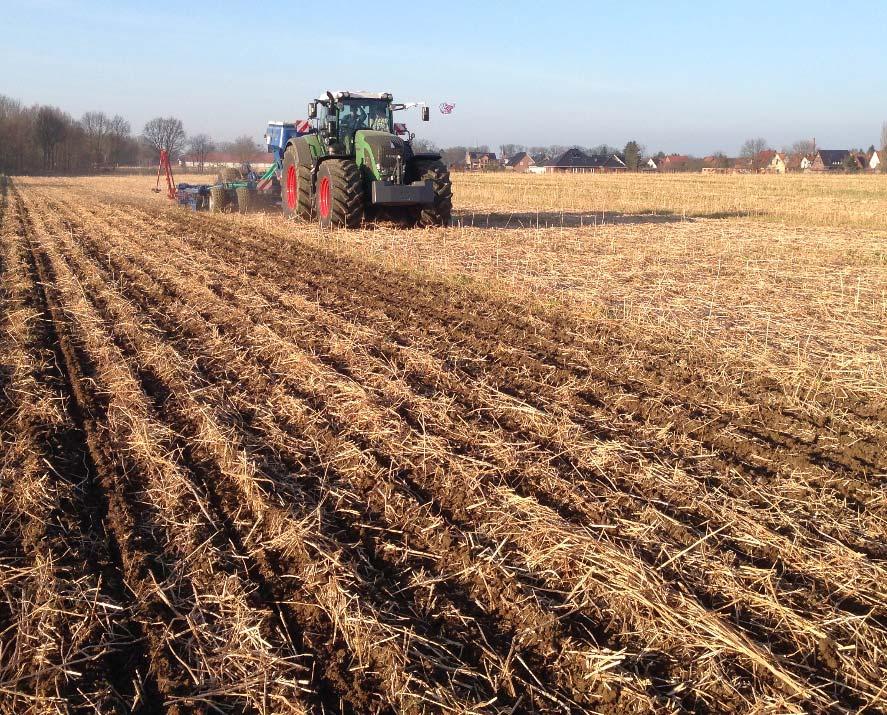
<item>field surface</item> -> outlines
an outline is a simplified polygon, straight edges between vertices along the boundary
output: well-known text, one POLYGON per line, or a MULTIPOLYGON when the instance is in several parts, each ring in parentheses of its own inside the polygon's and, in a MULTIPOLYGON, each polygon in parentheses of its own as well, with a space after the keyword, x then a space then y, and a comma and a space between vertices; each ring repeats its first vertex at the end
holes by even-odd
POLYGON ((626 177, 456 177, 456 226, 408 232, 384 226, 333 234, 271 214, 193 215, 148 192, 146 178, 16 178, 0 198, 0 710, 4 713, 339 713, 448 712, 473 713, 884 713, 887 700, 887 247, 884 179, 769 177, 639 177, 633 193, 626 177))

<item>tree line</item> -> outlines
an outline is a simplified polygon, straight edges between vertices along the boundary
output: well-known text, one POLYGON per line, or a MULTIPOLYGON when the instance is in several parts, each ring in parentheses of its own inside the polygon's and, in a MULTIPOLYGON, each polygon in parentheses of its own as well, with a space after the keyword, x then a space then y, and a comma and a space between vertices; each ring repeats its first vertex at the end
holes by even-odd
POLYGON ((130 122, 118 114, 110 115, 100 111, 88 111, 78 119, 58 107, 38 104, 27 106, 12 98, 0 94, 0 174, 66 173, 70 174, 102 172, 120 166, 156 165, 160 150, 167 150, 173 160, 177 160, 187 151, 194 160, 202 165, 214 150, 226 151, 241 161, 248 161, 260 149, 252 138, 244 135, 231 142, 216 142, 204 133, 188 137, 180 119, 173 117, 157 117, 147 122, 140 135, 134 135, 130 122))
POLYGON ((45 172, 75 173, 92 171, 101 166, 137 162, 143 146, 132 135, 129 122, 120 115, 110 116, 102 112, 86 112, 79 121, 57 107, 46 105, 25 106, 17 100, 0 95, 0 172, 10 174, 45 172))

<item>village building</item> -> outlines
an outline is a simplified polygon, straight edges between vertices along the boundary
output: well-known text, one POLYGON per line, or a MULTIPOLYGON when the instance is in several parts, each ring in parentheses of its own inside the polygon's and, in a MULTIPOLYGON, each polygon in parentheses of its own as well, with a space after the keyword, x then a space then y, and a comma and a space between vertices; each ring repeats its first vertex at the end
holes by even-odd
POLYGON ((683 171, 687 169, 691 159, 685 155, 678 155, 676 154, 663 157, 659 162, 658 165, 660 171, 683 171))
POLYGON ((884 152, 882 151, 874 150, 868 157, 867 166, 870 170, 874 171, 878 170, 881 166, 883 162, 883 156, 884 152))
POLYGON ((755 154, 748 162, 748 167, 754 171, 764 172, 769 170, 770 165, 777 153, 775 150, 770 149, 766 149, 755 154))
POLYGON ((490 152, 482 152, 466 151, 465 166, 467 170, 482 170, 498 165, 497 154, 490 152))
POLYGON ((507 160, 505 164, 506 170, 510 170, 519 173, 525 173, 529 171, 530 167, 534 166, 535 162, 531 156, 525 152, 519 152, 507 160))
POLYGON ((847 150, 819 150, 815 155, 810 166, 810 170, 816 172, 839 171, 845 170, 847 160, 851 153, 847 150))
POLYGON ((772 158, 767 168, 769 173, 782 174, 787 173, 788 169, 789 156, 786 153, 776 152, 772 158))
POLYGON ((606 173, 626 171, 627 167, 622 159, 617 155, 588 155, 575 147, 564 152, 550 161, 546 162, 544 166, 547 173, 606 173))

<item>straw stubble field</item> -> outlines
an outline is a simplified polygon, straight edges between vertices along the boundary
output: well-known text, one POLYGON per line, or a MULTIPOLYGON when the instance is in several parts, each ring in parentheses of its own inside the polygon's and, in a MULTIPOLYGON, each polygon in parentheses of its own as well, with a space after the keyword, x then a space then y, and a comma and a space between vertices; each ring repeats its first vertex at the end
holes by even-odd
POLYGON ((861 226, 839 207, 877 180, 846 178, 822 188, 825 215, 773 214, 777 201, 743 212, 728 206, 786 189, 763 177, 711 178, 699 200, 677 179, 642 177, 632 200, 622 177, 459 177, 456 227, 409 232, 383 226, 334 235, 271 215, 194 215, 147 193, 144 179, 17 179, 1 198, 0 531, 0 711, 7 712, 692 712, 696 713, 885 712, 887 630, 885 327, 887 264, 881 225, 861 226))

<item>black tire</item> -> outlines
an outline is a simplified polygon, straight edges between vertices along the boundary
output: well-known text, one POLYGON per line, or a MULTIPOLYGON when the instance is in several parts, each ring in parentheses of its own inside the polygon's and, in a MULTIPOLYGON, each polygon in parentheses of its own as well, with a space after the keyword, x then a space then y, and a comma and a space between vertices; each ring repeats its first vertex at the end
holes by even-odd
POLYGON ((298 165, 297 151, 293 145, 286 149, 282 162, 280 192, 282 209, 285 216, 294 216, 309 221, 313 215, 313 202, 310 167, 298 165))
POLYGON ((342 227, 353 228, 360 226, 364 212, 364 199, 362 182, 360 172, 355 162, 351 160, 330 159, 321 163, 317 173, 316 198, 315 206, 321 227, 342 228, 342 227))
POLYGON ((256 210, 258 205, 258 193, 256 189, 247 187, 241 187, 236 189, 236 200, 239 213, 249 213, 256 210))
POLYGON ((212 213, 220 213, 224 211, 228 205, 228 193, 223 187, 211 187, 209 191, 208 204, 208 210, 212 213))
POLYGON ((452 187, 449 171, 441 161, 433 160, 418 160, 413 163, 411 181, 432 180, 435 197, 433 204, 422 206, 418 214, 417 224, 421 226, 447 226, 451 223, 452 209, 452 187))

